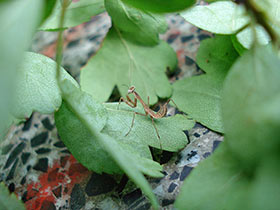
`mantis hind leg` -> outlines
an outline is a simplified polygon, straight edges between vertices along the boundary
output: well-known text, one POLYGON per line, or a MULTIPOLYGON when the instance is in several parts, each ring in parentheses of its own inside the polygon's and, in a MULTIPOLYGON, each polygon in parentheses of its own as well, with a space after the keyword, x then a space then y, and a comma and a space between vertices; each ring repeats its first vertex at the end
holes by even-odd
POLYGON ((124 135, 126 136, 130 133, 134 125, 135 118, 136 114, 143 116, 147 116, 147 114, 143 114, 138 112, 134 112, 131 125, 129 131, 124 135))
POLYGON ((159 134, 156 126, 154 121, 153 117, 150 116, 150 117, 152 121, 152 123, 156 131, 157 136, 159 140, 160 146, 161 151, 162 149, 162 144, 161 143, 159 134))
POLYGON ((127 136, 130 132, 131 130, 134 125, 135 117, 136 113, 134 112, 132 121, 129 131, 124 135, 127 136))

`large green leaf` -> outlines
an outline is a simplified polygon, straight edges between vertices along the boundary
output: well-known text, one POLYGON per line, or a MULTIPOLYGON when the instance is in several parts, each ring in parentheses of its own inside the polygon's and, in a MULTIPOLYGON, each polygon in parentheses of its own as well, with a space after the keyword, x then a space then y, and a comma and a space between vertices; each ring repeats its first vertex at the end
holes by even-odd
POLYGON ((15 194, 10 194, 8 190, 3 183, 0 183, 0 209, 7 210, 24 210, 25 208, 22 202, 16 198, 15 194))
MULTIPOLYGON (((100 144, 96 141, 92 135, 78 117, 76 113, 72 111, 71 106, 66 102, 64 102, 58 112, 55 113, 55 120, 59 135, 64 143, 74 156, 77 160, 90 170, 100 173, 104 172, 109 173, 121 173, 121 171, 112 159, 100 144)), ((106 122, 106 112, 102 114, 103 110, 101 109, 98 110, 98 103, 92 103, 89 105, 85 104, 91 109, 90 111, 95 115, 91 122, 101 126, 106 122), (99 125, 96 122, 98 119, 101 120, 99 125)), ((82 105, 83 105, 84 101, 90 101, 90 95, 84 94, 83 101, 76 101, 82 105)))
POLYGON ((207 5, 199 5, 192 8, 180 14, 187 20, 187 21, 196 26, 204 30, 219 34, 231 34, 235 33, 247 24, 249 23, 249 19, 244 8, 230 1, 220 1, 207 5))
MULTIPOLYGON (((81 0, 77 2, 72 2, 68 8, 66 10, 64 25, 64 29, 78 25, 88 21, 94 16, 99 14, 105 11, 104 4, 104 0, 81 0)), ((61 13, 61 5, 60 1, 57 1, 57 3, 56 7, 53 12, 40 28, 40 30, 59 30, 59 20, 61 13)))
MULTIPOLYGON (((12 113, 16 118, 20 119, 24 119, 28 117, 35 111, 42 113, 48 114, 52 113, 57 110, 60 106, 62 101, 61 94, 59 88, 57 84, 56 75, 56 63, 51 59, 45 56, 30 52, 26 52, 23 61, 18 70, 18 75, 16 85, 15 99, 12 113)), ((74 79, 61 67, 61 75, 63 79, 69 80, 78 87, 78 85, 74 79)))
POLYGON ((195 0, 121 0, 137 8, 141 9, 145 11, 149 11, 157 13, 164 13, 180 11, 187 8, 191 6, 195 3, 195 0))
POLYGON ((280 61, 276 54, 271 47, 257 47, 244 54, 233 66, 225 81, 225 85, 223 95, 223 120, 226 134, 229 140, 229 144, 231 149, 239 158, 243 160, 243 167, 248 168, 258 163, 264 156, 277 151, 280 145, 280 108, 280 70, 279 72, 280 61))
POLYGON ((177 62, 176 55, 170 46, 162 40, 159 45, 153 46, 144 46, 138 45, 125 39, 124 38, 117 29, 111 28, 106 37, 101 48, 96 55, 91 58, 85 68, 82 69, 81 74, 81 86, 83 90, 89 93, 97 100, 103 102, 108 100, 115 85, 116 84, 122 96, 127 94, 127 88, 123 85, 134 85, 144 100, 146 102, 149 95, 151 104, 155 104, 159 98, 156 97, 166 98, 171 96, 172 92, 172 88, 165 73, 166 68, 169 67, 170 69, 174 68, 177 62))
POLYGON ((183 210, 187 208, 193 210, 218 210, 225 209, 229 210, 244 209, 248 209, 248 193, 250 185, 249 179, 245 175, 240 168, 238 162, 231 154, 227 147, 226 143, 224 141, 219 147, 212 156, 201 163, 191 173, 185 181, 177 198, 175 205, 176 209, 183 210))
POLYGON ((183 79, 174 83, 173 87, 174 89, 173 98, 179 109, 190 115, 192 117, 197 121, 210 128, 219 132, 223 132, 223 126, 221 112, 221 95, 223 84, 226 74, 238 55, 232 44, 230 36, 217 36, 217 37, 205 40, 202 42, 197 55, 197 63, 206 73, 206 74, 183 79))
POLYGON ((2 119, 0 123, 0 140, 4 137, 6 132, 10 125, 13 120, 9 113, 9 110, 12 104, 14 104, 13 99, 15 89, 17 70, 18 66, 22 60, 24 51, 29 45, 33 34, 42 17, 41 17, 43 6, 44 1, 32 0, 23 0, 19 1, 5 1, 0 3, 0 29, 1 33, 0 46, 0 96, 1 100, 0 105, 0 118, 2 119))
MULTIPOLYGON (((208 5, 199 5, 185 12, 181 13, 181 14, 187 21, 196 26, 204 30, 219 34, 234 34, 240 30, 244 27, 249 24, 249 18, 246 13, 245 9, 241 6, 234 3, 230 1, 219 1, 208 5)), ((245 48, 249 49, 252 45, 254 41, 256 41, 252 31, 252 27, 250 25, 237 34, 237 39, 245 48)), ((257 25, 255 29, 256 31, 256 38, 258 42, 263 45, 267 44, 271 40, 266 32, 261 26, 257 25)))
POLYGON ((142 157, 136 153, 132 146, 126 143, 119 141, 117 141, 108 135, 100 132, 100 130, 106 122, 107 115, 105 110, 102 105, 95 102, 90 95, 73 86, 69 81, 65 80, 61 82, 61 86, 63 94, 64 102, 59 111, 55 114, 56 124, 60 135, 65 144, 77 159, 84 165, 90 169, 100 173, 102 172, 113 173, 121 173, 119 167, 138 185, 149 198, 156 209, 157 207, 157 202, 148 183, 142 174, 143 173, 154 176, 163 176, 160 172, 162 169, 159 164, 148 159, 142 157))
POLYGON ((159 43, 159 33, 163 33, 167 28, 167 24, 164 18, 164 16, 152 14, 151 13, 142 11, 128 5, 127 5, 120 0, 105 0, 105 5, 107 13, 108 12, 112 19, 114 26, 117 27, 125 38, 146 45, 154 45, 159 43))

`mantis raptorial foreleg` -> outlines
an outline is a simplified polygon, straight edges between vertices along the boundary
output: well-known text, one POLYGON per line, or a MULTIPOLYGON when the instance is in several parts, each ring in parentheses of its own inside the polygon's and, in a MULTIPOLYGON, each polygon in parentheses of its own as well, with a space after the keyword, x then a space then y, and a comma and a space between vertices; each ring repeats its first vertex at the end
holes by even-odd
MULTIPOLYGON (((146 111, 145 114, 140 113, 138 112, 134 112, 132 121, 131 126, 128 132, 125 136, 127 136, 130 132, 134 125, 135 117, 136 114, 143 116, 147 116, 148 114, 146 111)), ((126 100, 125 102, 123 99, 123 97, 121 97, 122 100, 127 104, 132 107, 132 106, 127 103, 129 101, 126 100)), ((137 98, 135 98, 136 100, 135 104, 137 104, 137 98)), ((149 95, 148 97, 148 105, 149 103, 149 95)), ((129 96, 127 96, 130 100, 131 100, 129 96)))
MULTIPOLYGON (((149 115, 152 121, 152 123, 156 131, 156 133, 159 140, 160 138, 160 136, 157 128, 155 124, 154 119, 157 119, 162 118, 166 115, 167 111, 167 106, 170 101, 172 101, 177 108, 177 106, 172 99, 168 99, 166 103, 164 105, 160 106, 160 110, 158 112, 154 112, 153 110, 149 108, 149 95, 148 98, 148 103, 146 104, 142 99, 139 94, 135 91, 135 87, 133 86, 131 87, 130 87, 126 96, 127 99, 120 97, 119 106, 121 101, 125 102, 128 105, 133 108, 135 108, 137 105, 137 99, 141 103, 145 112, 145 114, 140 113, 138 112, 134 112, 132 121, 131 126, 128 132, 125 136, 127 136, 130 132, 133 126, 134 126, 135 116, 136 114, 140 115, 145 116, 149 115), (133 94, 134 96, 134 102, 129 96, 129 94, 133 94)), ((160 141, 160 147, 162 150, 162 146, 160 141)))
POLYGON ((121 97, 119 101, 118 108, 119 110, 119 106, 122 101, 124 102, 131 107, 134 108, 137 106, 137 99, 135 98, 133 102, 132 100, 127 94, 126 97, 128 99, 126 99, 123 97, 121 97))

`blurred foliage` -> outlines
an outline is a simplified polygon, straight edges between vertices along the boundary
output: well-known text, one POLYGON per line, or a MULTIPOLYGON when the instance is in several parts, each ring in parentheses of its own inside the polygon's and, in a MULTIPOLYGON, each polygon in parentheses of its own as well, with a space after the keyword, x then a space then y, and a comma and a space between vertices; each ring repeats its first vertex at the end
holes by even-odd
POLYGON ((54 9, 53 10, 52 14, 48 16, 48 17, 40 27, 39 30, 53 31, 57 31, 57 30, 70 28, 88 21, 94 16, 99 14, 105 11, 104 4, 104 0, 81 0, 77 2, 73 2, 69 5, 68 6, 66 10, 65 20, 62 28, 59 27, 59 22, 61 11, 61 1, 57 1, 57 2, 54 9))
POLYGON ((10 194, 10 193, 6 187, 3 183, 0 183, 0 209, 5 210, 24 210, 25 208, 23 203, 17 199, 16 195, 13 193, 14 194, 10 194))
POLYGON ((0 3, 0 29, 1 33, 0 46, 0 98, 2 99, 0 105, 0 118, 6 120, 1 120, 0 125, 0 138, 3 139, 9 127, 15 118, 11 115, 10 110, 12 106, 16 106, 14 103, 15 86, 17 78, 17 71, 19 66, 23 59, 24 51, 28 48, 32 38, 32 36, 40 22, 43 9, 43 2, 35 0, 23 0, 19 1, 5 1, 0 3), (34 5, 31 8, 30 5, 34 5))
POLYGON ((263 209, 277 209, 280 204, 279 196, 280 194, 280 179, 279 181, 280 170, 279 166, 280 134, 279 130, 280 124, 280 82, 280 73, 279 68, 280 60, 270 46, 256 46, 241 57, 236 62, 232 67, 226 79, 224 87, 222 101, 223 121, 225 129, 226 138, 224 143, 215 151, 214 155, 200 164, 191 174, 184 184, 179 195, 175 205, 179 209, 185 209, 185 205, 192 209, 211 209, 215 210, 226 209, 244 209, 248 210, 263 209))

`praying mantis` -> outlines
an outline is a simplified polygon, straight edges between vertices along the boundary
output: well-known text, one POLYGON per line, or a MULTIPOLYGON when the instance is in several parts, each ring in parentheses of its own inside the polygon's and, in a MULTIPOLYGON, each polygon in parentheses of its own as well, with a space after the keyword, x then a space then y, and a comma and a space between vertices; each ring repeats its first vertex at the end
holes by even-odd
MULTIPOLYGON (((178 107, 177 106, 173 100, 171 98, 167 100, 164 105, 160 105, 160 108, 158 112, 154 112, 153 110, 149 108, 149 95, 148 97, 148 101, 147 105, 136 91, 134 86, 131 86, 128 90, 126 97, 126 99, 123 97, 121 97, 119 101, 119 106, 121 102, 121 101, 125 102, 127 105, 133 108, 135 108, 137 105, 137 101, 139 101, 142 105, 145 112, 145 114, 140 113, 138 112, 134 112, 132 122, 129 130, 126 134, 125 136, 127 136, 130 132, 133 127, 135 119, 135 116, 136 114, 144 116, 148 116, 151 118, 153 126, 154 126, 158 139, 160 140, 160 136, 157 128, 155 124, 154 119, 158 119, 162 118, 166 115, 167 111, 167 106, 170 101, 172 101, 176 107, 178 107), (128 96, 131 94, 135 95, 134 96, 134 101, 128 96)), ((162 151, 162 146, 160 141, 160 148, 162 151)))

